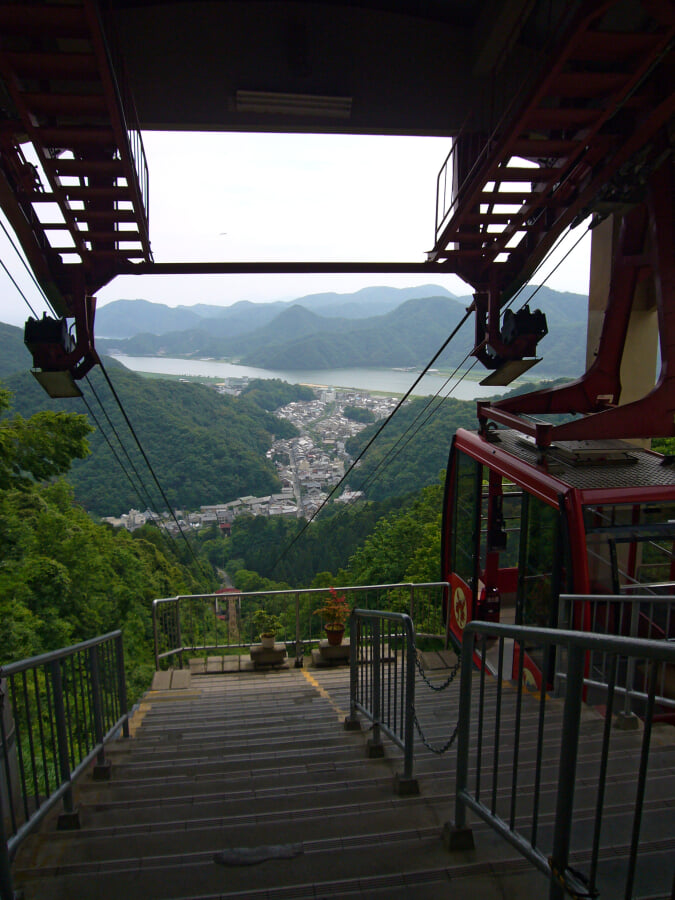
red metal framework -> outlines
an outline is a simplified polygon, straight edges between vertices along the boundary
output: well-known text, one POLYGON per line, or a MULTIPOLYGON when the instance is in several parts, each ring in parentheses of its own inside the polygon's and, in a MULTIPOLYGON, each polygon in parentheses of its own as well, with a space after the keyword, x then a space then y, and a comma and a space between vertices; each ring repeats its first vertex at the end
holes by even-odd
MULTIPOLYGON (((640 187, 646 176, 661 163, 666 138, 658 137, 675 112, 675 90, 672 75, 672 45, 675 34, 675 7, 672 2, 654 3, 644 1, 629 28, 613 25, 612 14, 619 5, 615 2, 584 3, 581 17, 570 25, 526 101, 485 140, 478 155, 462 148, 476 143, 477 135, 460 135, 446 168, 454 161, 456 190, 447 211, 442 205, 437 214, 436 243, 428 258, 448 264, 475 288, 476 330, 475 355, 490 369, 532 353, 537 341, 506 342, 500 323, 500 311, 518 288, 526 282, 566 227, 594 210, 609 211, 640 198, 640 187)), ((446 175, 443 169, 439 176, 439 198, 446 175)))
POLYGON ((570 384, 493 403, 479 403, 479 419, 483 427, 488 419, 513 427, 535 438, 538 445, 544 447, 557 440, 669 437, 675 434, 675 335, 673 327, 675 308, 675 222, 673 207, 673 190, 675 186, 672 158, 668 158, 650 178, 645 201, 634 206, 624 218, 618 245, 613 261, 609 295, 597 357, 585 376, 570 384), (639 400, 618 407, 621 396, 620 370, 637 283, 647 277, 652 279, 657 307, 661 350, 661 374, 653 390, 639 400), (523 421, 520 416, 552 413, 585 414, 584 418, 557 425, 523 421))
MULTIPOLYGON (((92 365, 96 360, 93 344, 93 294, 133 260, 151 261, 148 225, 148 175, 140 131, 126 87, 120 62, 114 64, 95 0, 36 2, 0 2, 0 70, 7 92, 8 105, 0 122, 0 200, 38 280, 58 316, 75 319, 78 366, 83 353, 92 365), (28 162, 21 146, 31 143, 40 168, 28 162)), ((52 365, 71 366, 53 359, 52 365)))

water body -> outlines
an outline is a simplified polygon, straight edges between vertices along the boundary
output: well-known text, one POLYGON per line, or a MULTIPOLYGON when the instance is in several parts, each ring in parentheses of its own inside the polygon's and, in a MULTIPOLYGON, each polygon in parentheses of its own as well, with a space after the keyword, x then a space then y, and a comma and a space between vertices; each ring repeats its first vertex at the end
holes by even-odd
MULTIPOLYGON (((277 378, 292 383, 307 384, 315 386, 341 387, 367 391, 376 391, 394 395, 406 393, 418 377, 420 372, 400 371, 392 369, 352 368, 339 369, 282 371, 262 369, 207 359, 188 360, 184 359, 159 357, 135 357, 116 355, 116 359, 133 371, 148 373, 190 377, 240 378, 244 377, 268 379, 277 378)), ((457 375, 449 381, 445 375, 429 373, 425 376, 415 388, 414 395, 425 396, 441 391, 444 396, 449 393, 457 399, 469 401, 502 393, 505 389, 490 387, 481 387, 478 382, 465 378, 450 392, 450 387, 458 381, 457 375)))

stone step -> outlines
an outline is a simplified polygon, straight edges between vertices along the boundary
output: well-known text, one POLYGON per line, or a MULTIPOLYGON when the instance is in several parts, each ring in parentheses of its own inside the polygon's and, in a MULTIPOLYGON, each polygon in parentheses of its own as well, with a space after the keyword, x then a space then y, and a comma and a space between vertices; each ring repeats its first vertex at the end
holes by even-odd
MULTIPOLYGON (((215 862, 213 849, 163 854, 142 858, 134 854, 134 847, 125 859, 54 865, 42 868, 39 879, 34 872, 17 870, 16 874, 26 900, 63 900, 76 897, 80 900, 105 900, 109 897, 142 900, 149 898, 196 898, 202 896, 247 895, 281 885, 296 886, 297 893, 286 896, 305 897, 310 886, 322 897, 321 885, 339 887, 347 882, 352 889, 364 879, 390 877, 414 879, 416 873, 422 871, 441 873, 451 867, 451 860, 441 842, 438 826, 305 841, 299 844, 287 842, 282 831, 274 842, 298 854, 288 859, 273 859, 254 865, 221 865, 215 862)), ((474 866, 474 874, 492 873, 492 868, 484 863, 474 866)), ((505 853, 502 843, 501 859, 513 858, 513 851, 505 853)), ((237 843, 220 851, 247 846, 237 843)), ((266 845, 254 844, 261 851, 266 845)), ((367 889, 367 882, 359 887, 367 889)))
POLYGON ((173 852, 190 853, 202 850, 218 851, 224 847, 270 845, 278 843, 282 834, 284 843, 304 841, 310 833, 314 840, 339 838, 347 832, 353 837, 360 834, 386 833, 390 828, 394 811, 405 819, 408 829, 435 829, 439 834, 444 815, 450 808, 449 798, 406 798, 395 805, 384 800, 347 804, 344 790, 342 806, 320 805, 320 798, 314 799, 316 806, 299 809, 296 814, 287 809, 278 810, 269 806, 264 799, 248 804, 247 811, 239 815, 228 814, 207 819, 166 819, 146 824, 136 822, 122 826, 90 827, 76 835, 55 831, 40 834, 35 840, 32 849, 33 867, 53 865, 62 855, 64 845, 69 843, 68 854, 69 865, 95 859, 108 861, 127 857, 131 845, 135 854, 142 857, 166 854, 173 852))
POLYGON ((131 782, 121 786, 111 785, 105 788, 98 783, 83 785, 77 791, 78 803, 99 809, 115 804, 121 804, 135 808, 146 805, 154 806, 180 803, 190 797, 195 804, 207 798, 216 797, 225 811, 255 801, 265 801, 296 809, 308 793, 317 796, 339 795, 352 784, 366 792, 372 788, 378 793, 393 793, 393 773, 381 778, 381 770, 372 770, 360 778, 355 777, 352 771, 330 773, 327 769, 308 773, 300 779, 296 773, 278 775, 273 783, 268 786, 258 780, 255 772, 236 779, 221 779, 217 782, 169 781, 138 785, 131 782))
MULTIPOLYGON (((132 720, 132 738, 111 744, 112 781, 104 783, 81 778, 75 790, 83 828, 78 832, 56 832, 52 814, 18 852, 13 871, 26 900, 118 900, 215 900, 221 898, 280 900, 327 897, 422 899, 446 895, 458 900, 510 900, 548 896, 548 883, 517 851, 473 815, 476 850, 449 854, 441 842, 442 825, 454 816, 455 750, 439 758, 416 741, 415 770, 422 791, 419 797, 398 797, 393 791, 393 775, 403 767, 401 750, 384 737, 385 758, 366 759, 367 721, 361 733, 344 731, 342 719, 348 706, 348 671, 328 669, 193 677, 189 689, 149 692, 132 720), (246 855, 275 856, 279 856, 244 866, 246 855)), ((639 733, 613 732, 610 777, 604 803, 601 866, 603 897, 619 896, 614 888, 631 835, 639 733)), ((650 763, 641 844, 647 859, 638 872, 639 896, 658 897, 654 872, 672 865, 675 805, 662 800, 672 796, 672 743, 655 744, 650 763)), ((593 710, 586 710, 577 771, 571 864, 583 870, 588 861, 596 799, 597 761, 604 720, 593 710)), ((553 699, 546 706, 547 759, 542 768, 537 841, 543 852, 550 846, 556 802, 561 704, 553 699)), ((496 812, 509 816, 517 692, 505 685, 500 726, 500 773, 495 796, 496 812)), ((515 827, 529 837, 537 715, 521 729, 515 827)), ((441 696, 421 696, 415 708, 431 743, 445 743, 456 722, 458 694, 454 686, 441 696)), ((482 799, 490 801, 495 720, 486 716, 482 752, 482 799)), ((475 779, 476 735, 472 736, 469 784, 475 779)), ((495 682, 487 681, 486 696, 495 697, 495 682)))
MULTIPOLYGON (((368 897, 399 886, 407 889, 401 896, 419 898, 418 885, 442 886, 451 897, 495 898, 544 897, 549 894, 546 880, 491 832, 476 828, 477 850, 448 854, 441 843, 437 826, 426 828, 292 842, 280 834, 272 845, 235 843, 220 850, 202 849, 192 852, 165 853, 142 858, 131 854, 122 859, 51 865, 43 868, 39 877, 29 870, 17 871, 26 900, 64 900, 71 897, 88 900, 125 896, 125 900, 160 897, 169 900, 211 900, 234 897, 368 897), (242 849, 273 856, 254 865, 242 865, 242 849), (225 867, 215 860, 225 851, 230 864, 225 867), (289 858, 274 858, 274 849, 289 858)), ((673 838, 645 845, 636 880, 637 896, 660 897, 655 873, 672 864, 673 838)), ((622 877, 624 865, 618 857, 627 847, 618 845, 600 864, 598 884, 608 886, 601 896, 616 896, 610 886, 622 877)), ((588 850, 574 851, 570 863, 578 867, 588 860, 588 850)))
MULTIPOLYGON (((328 786, 323 790, 311 783, 302 788, 295 787, 282 794, 280 789, 275 793, 267 793, 263 790, 232 792, 225 796, 221 793, 187 794, 183 796, 165 796, 161 798, 135 798, 117 801, 107 799, 90 802, 79 807, 85 828, 120 828, 132 822, 141 827, 149 829, 168 821, 190 822, 216 819, 247 823, 249 819, 280 822, 289 818, 304 820, 317 817, 350 815, 355 809, 376 810, 382 808, 397 813, 404 798, 398 798, 392 791, 392 777, 347 781, 328 786), (358 801, 353 796, 354 792, 358 792, 358 801)), ((454 806, 454 796, 439 788, 433 799, 433 804, 447 807, 448 813, 454 806)))

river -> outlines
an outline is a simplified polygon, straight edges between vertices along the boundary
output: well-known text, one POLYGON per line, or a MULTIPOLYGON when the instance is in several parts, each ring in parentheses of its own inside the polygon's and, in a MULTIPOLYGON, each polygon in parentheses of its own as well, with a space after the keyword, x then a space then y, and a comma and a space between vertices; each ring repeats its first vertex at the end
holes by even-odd
MULTIPOLYGON (((133 357, 122 355, 114 355, 117 360, 130 369, 136 372, 189 377, 230 378, 240 378, 244 377, 269 379, 278 378, 291 383, 349 388, 395 395, 405 394, 419 375, 419 371, 401 371, 393 369, 357 368, 283 371, 262 369, 207 359, 192 360, 161 357, 133 357)), ((469 376, 462 381, 450 392, 457 399, 469 401, 502 393, 505 389, 483 387, 469 376)), ((446 383, 447 375, 428 373, 413 390, 414 395, 424 396, 440 392, 446 396, 452 384, 457 383, 457 376, 446 383)))

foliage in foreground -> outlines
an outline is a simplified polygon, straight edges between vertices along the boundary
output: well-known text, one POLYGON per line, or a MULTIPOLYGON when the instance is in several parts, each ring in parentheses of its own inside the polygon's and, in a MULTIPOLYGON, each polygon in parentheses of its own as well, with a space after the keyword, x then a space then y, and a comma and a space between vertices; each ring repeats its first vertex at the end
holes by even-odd
MULTIPOLYGON (((0 662, 6 663, 56 649, 117 629, 123 629, 131 698, 147 686, 152 665, 151 603, 155 597, 194 591, 203 586, 173 558, 148 541, 95 524, 82 509, 74 505, 71 487, 62 479, 73 458, 83 458, 88 452, 86 435, 90 430, 85 417, 75 414, 43 412, 29 419, 6 416, 0 419, 0 620, 3 624, 0 662)), ((7 412, 11 395, 0 387, 0 412, 7 412)))

